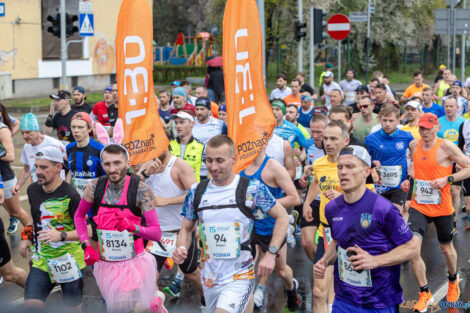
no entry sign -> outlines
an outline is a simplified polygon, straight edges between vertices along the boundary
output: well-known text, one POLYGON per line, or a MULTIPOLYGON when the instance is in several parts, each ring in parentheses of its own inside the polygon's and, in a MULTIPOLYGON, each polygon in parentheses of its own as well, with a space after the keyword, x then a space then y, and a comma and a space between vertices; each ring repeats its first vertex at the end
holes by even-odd
POLYGON ((335 39, 336 40, 342 40, 346 38, 349 34, 351 29, 351 25, 349 20, 348 17, 342 14, 336 14, 332 16, 331 16, 327 23, 327 31, 331 38, 335 39))

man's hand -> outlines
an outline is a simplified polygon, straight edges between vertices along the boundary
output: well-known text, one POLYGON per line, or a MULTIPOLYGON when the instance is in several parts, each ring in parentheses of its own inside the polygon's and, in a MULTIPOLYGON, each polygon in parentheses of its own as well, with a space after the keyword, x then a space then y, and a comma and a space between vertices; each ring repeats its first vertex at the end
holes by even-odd
POLYGON ((56 109, 55 104, 55 102, 53 101, 50 106, 50 109, 49 114, 53 115, 55 112, 55 107, 56 109))
POLYGON ((145 171, 145 174, 150 176, 151 175, 158 173, 162 166, 162 163, 159 158, 155 158, 152 162, 147 164, 144 167, 143 171, 145 171))
POLYGON ((19 190, 20 190, 20 186, 18 184, 14 185, 12 188, 11 186, 11 191, 12 195, 14 195, 18 194, 19 190))
POLYGON ((161 196, 154 195, 155 201, 155 205, 158 207, 164 207, 168 205, 168 203, 167 198, 159 197, 161 196))
POLYGON ((116 215, 118 221, 116 225, 117 230, 121 232, 125 230, 131 233, 135 233, 136 231, 136 225, 130 222, 127 218, 123 217, 120 215, 116 215))
POLYGON ((187 253, 188 255, 187 249, 183 246, 179 247, 177 247, 173 253, 173 257, 172 257, 176 264, 182 264, 185 260, 187 257, 187 253))
POLYGON ((379 170, 381 165, 380 161, 376 160, 375 160, 371 162, 377 166, 374 167, 378 170, 379 170))
POLYGON ((356 253, 356 255, 353 255, 349 257, 348 258, 349 263, 350 261, 353 268, 355 271, 364 270, 368 270, 373 269, 378 267, 379 265, 376 260, 376 257, 371 255, 366 251, 359 247, 360 246, 354 245, 356 246, 347 248, 347 251, 352 251, 356 253))
POLYGON ((314 270, 313 268, 314 273, 314 277, 318 279, 323 279, 326 271, 327 266, 324 258, 321 258, 318 262, 314 264, 314 270))
POLYGON ((305 172, 299 179, 298 182, 300 186, 300 187, 305 188, 308 186, 308 179, 306 175, 305 176, 305 172))
POLYGON ((38 232, 38 239, 39 241, 43 241, 45 243, 56 242, 61 240, 61 232, 58 231, 53 227, 49 224, 47 225, 49 229, 45 230, 42 230, 38 232))
POLYGON ((301 164, 300 160, 296 157, 294 159, 294 163, 295 167, 297 167, 301 165, 301 164))
POLYGON ((261 276, 268 276, 273 272, 275 265, 276 255, 271 253, 267 252, 262 258, 258 265, 258 275, 261 276))
POLYGON ((325 195, 330 201, 340 196, 341 194, 341 193, 335 190, 327 190, 326 192, 325 190, 325 195))
POLYGON ((406 179, 401 183, 401 188, 406 194, 409 191, 410 187, 410 181, 406 179))
POLYGON ((312 209, 310 205, 310 204, 305 202, 303 206, 303 216, 306 221, 309 222, 313 221, 312 209))
POLYGON ((433 189, 441 189, 445 187, 448 183, 448 177, 442 177, 437 179, 436 179, 430 182, 430 184, 433 189))
POLYGON ((29 248, 32 243, 31 241, 27 240, 22 240, 20 244, 20 255, 24 258, 28 257, 27 256, 27 251, 31 251, 30 250, 29 248))
POLYGON ((308 177, 310 177, 313 173, 313 166, 311 165, 306 165, 304 168, 304 174, 308 177))

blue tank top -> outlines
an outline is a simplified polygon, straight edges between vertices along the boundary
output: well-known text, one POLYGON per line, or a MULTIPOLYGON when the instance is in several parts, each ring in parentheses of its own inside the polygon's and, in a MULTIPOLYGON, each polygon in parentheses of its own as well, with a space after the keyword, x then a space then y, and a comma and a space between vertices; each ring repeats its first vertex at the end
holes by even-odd
MULTIPOLYGON (((262 173, 270 157, 266 156, 262 163, 257 172, 250 176, 245 173, 245 170, 241 171, 239 175, 243 177, 247 177, 251 179, 257 179, 262 183, 267 186, 274 198, 278 199, 282 198, 283 194, 283 190, 279 187, 275 188, 268 185, 263 181, 262 177, 262 173)), ((271 236, 273 232, 275 221, 275 219, 268 215, 267 218, 259 220, 255 220, 255 229, 257 234, 264 236, 271 236)))
POLYGON ((439 118, 439 123, 441 127, 438 133, 438 137, 450 140, 452 142, 457 145, 458 144, 459 130, 461 124, 465 122, 465 119, 460 116, 458 116, 456 120, 452 122, 451 122, 447 120, 446 116, 443 116, 439 118))

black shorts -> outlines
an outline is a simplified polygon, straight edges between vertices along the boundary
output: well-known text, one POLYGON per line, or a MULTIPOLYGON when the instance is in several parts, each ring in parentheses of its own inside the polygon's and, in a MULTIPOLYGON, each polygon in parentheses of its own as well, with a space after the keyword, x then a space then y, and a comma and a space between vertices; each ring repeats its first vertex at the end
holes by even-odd
POLYGON ((11 255, 7 241, 5 237, 5 232, 3 223, 1 219, 0 220, 0 267, 1 267, 8 263, 11 259, 11 255))
POLYGON ((464 179, 466 180, 462 181, 463 191, 463 195, 466 197, 470 196, 470 178, 468 179, 464 179))
POLYGON ((317 248, 316 250, 315 257, 313 262, 314 264, 318 262, 323 256, 325 252, 324 243, 324 238, 320 236, 319 235, 318 240, 317 248))
MULTIPOLYGON (((455 174, 457 172, 456 168, 456 164, 454 161, 452 168, 452 174, 455 174)), ((458 181, 460 182, 456 182, 451 185, 458 186, 463 186, 463 181, 458 181)))
POLYGON ((320 222, 319 213, 320 201, 318 200, 313 200, 310 204, 310 205, 312 209, 312 214, 313 220, 310 222, 306 221, 304 217, 303 216, 303 206, 299 206, 300 208, 299 217, 299 221, 298 223, 300 228, 311 226, 316 226, 318 227, 320 222))
MULTIPOLYGON (((36 268, 32 267, 29 274, 26 282, 24 299, 26 300, 31 299, 45 301, 56 284, 51 283, 48 273, 36 268)), ((83 278, 81 278, 72 282, 64 283, 60 284, 62 291, 63 302, 65 306, 69 306, 71 307, 80 305, 83 297, 83 278)))
MULTIPOLYGON (((196 240, 195 232, 193 230, 191 244, 188 250, 188 255, 184 262, 180 265, 179 266, 179 267, 184 274, 189 274, 195 272, 199 264, 198 261, 198 250, 196 240)), ((157 271, 160 273, 163 266, 167 258, 165 257, 160 256, 152 254, 155 258, 157 263, 157 271)))
POLYGON ((407 195, 403 190, 399 189, 391 189, 381 194, 381 196, 387 199, 391 202, 403 206, 405 202, 407 195))
MULTIPOLYGON (((253 242, 254 240, 255 245, 259 245, 263 253, 266 253, 268 250, 272 239, 272 235, 266 236, 255 234, 253 237, 253 242)), ((280 247, 279 246, 279 250, 284 246, 286 242, 286 238, 284 236, 284 239, 280 247)))
POLYGON ((299 180, 301 179, 297 179, 293 181, 294 185, 297 190, 304 190, 305 188, 300 185, 299 180))
POLYGON ((447 244, 451 242, 453 238, 454 232, 454 214, 450 215, 434 217, 429 217, 423 214, 414 208, 409 208, 409 216, 408 223, 410 228, 412 232, 420 234, 423 238, 428 226, 428 224, 432 222, 435 224, 438 240, 441 244, 447 244))

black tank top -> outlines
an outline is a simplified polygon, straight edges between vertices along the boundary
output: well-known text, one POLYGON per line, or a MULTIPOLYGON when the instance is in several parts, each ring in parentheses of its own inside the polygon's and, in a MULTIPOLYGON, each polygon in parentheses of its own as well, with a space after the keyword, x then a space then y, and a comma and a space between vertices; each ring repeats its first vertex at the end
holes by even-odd
MULTIPOLYGON (((12 179, 15 178, 15 174, 10 165, 10 162, 0 160, 0 174, 2 177, 2 179, 4 182, 12 179)), ((8 128, 4 123, 0 122, 0 129, 4 128, 8 128)), ((4 150, 3 144, 2 147, 4 150)))

